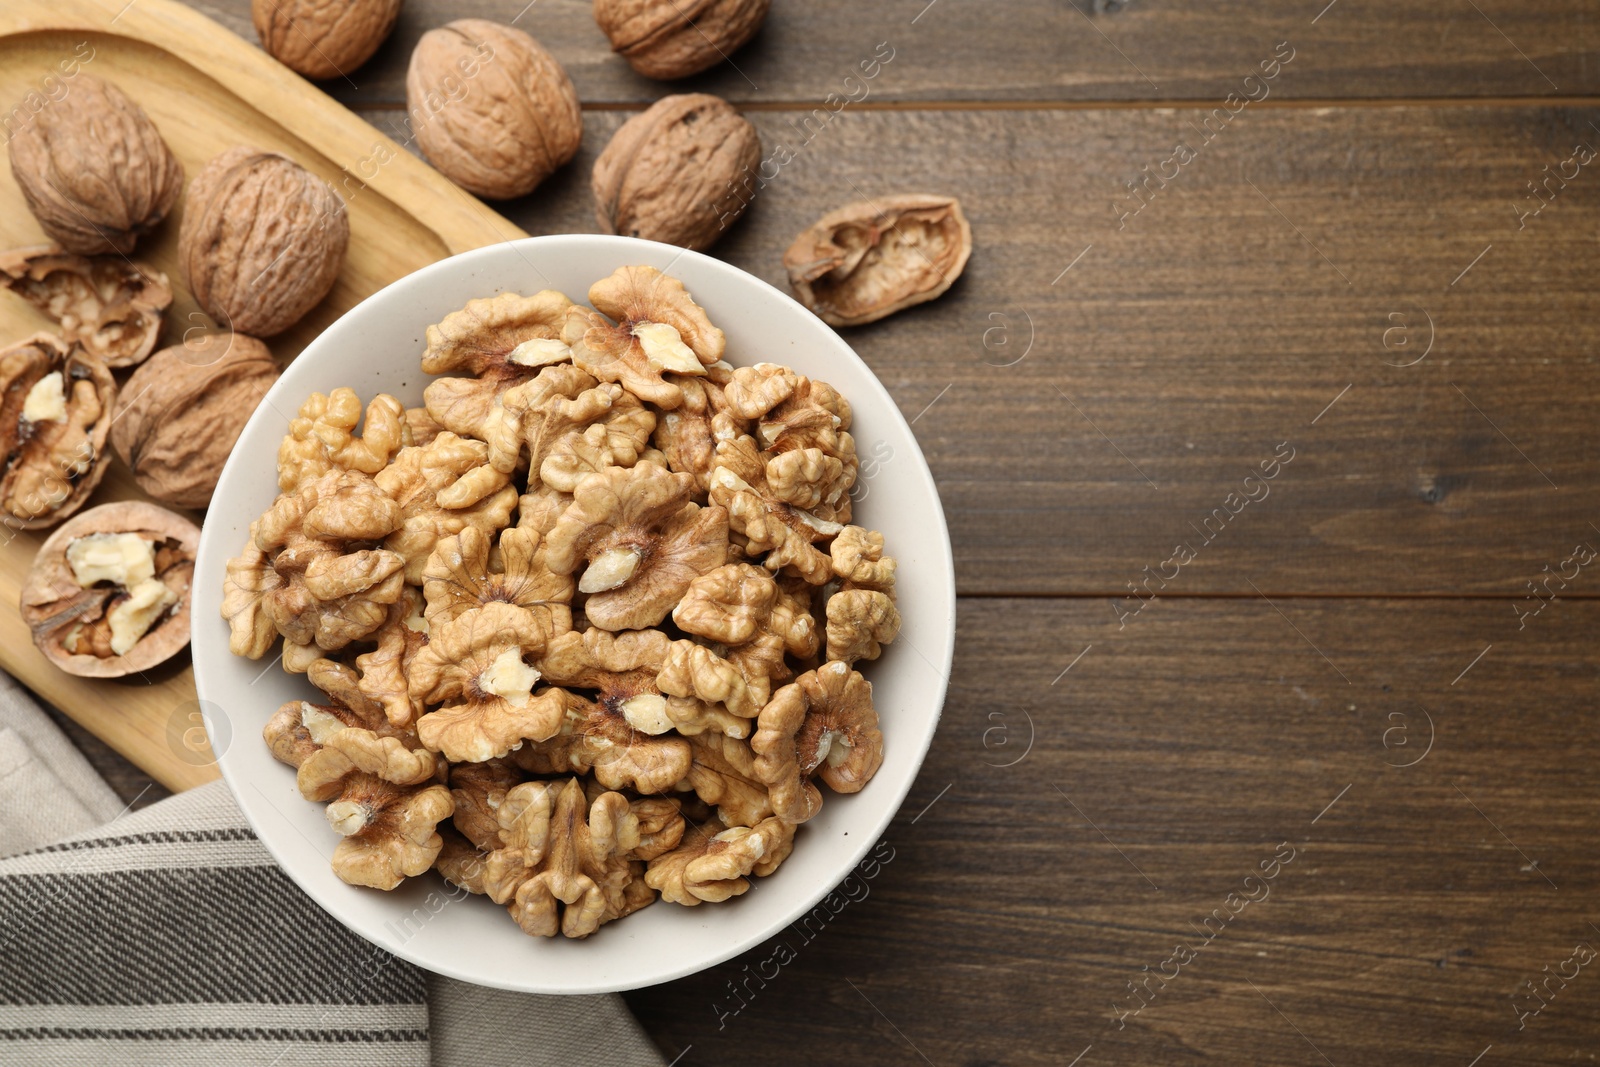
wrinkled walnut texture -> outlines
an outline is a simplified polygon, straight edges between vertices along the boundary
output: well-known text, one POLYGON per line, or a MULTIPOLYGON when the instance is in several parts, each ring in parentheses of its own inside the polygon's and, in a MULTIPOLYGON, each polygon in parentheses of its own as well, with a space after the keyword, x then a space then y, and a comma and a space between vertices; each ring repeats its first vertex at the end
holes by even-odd
POLYGON ((415 117, 417 145, 438 170, 467 191, 492 199, 509 199, 527 194, 575 155, 583 133, 577 93, 562 65, 533 38, 517 28, 468 17, 425 32, 413 52, 406 78, 408 111, 415 117))
POLYGON ((761 141, 755 127, 720 98, 706 94, 667 96, 623 124, 595 162, 591 183, 596 205, 596 218, 603 232, 664 242, 698 250, 709 249, 740 216, 752 197, 756 171, 761 159, 761 141))
POLYGON ((242 334, 208 333, 155 353, 133 373, 121 390, 110 434, 111 443, 144 491, 175 507, 202 508, 209 503, 222 468, 250 416, 279 376, 279 366, 265 344, 242 334))
POLYGON ((402 0, 251 0, 252 21, 263 48, 282 63, 310 79, 324 79, 347 75, 365 63, 389 35, 398 17, 402 0))
POLYGON ((751 39, 760 28, 772 0, 595 0, 594 13, 597 23, 610 41, 614 51, 624 56, 635 71, 647 77, 668 80, 687 77, 716 65, 751 39))
POLYGON ((225 329, 266 338, 289 329, 325 298, 337 279, 349 240, 349 222, 344 202, 333 187, 284 155, 241 145, 216 156, 190 183, 179 236, 179 264, 197 303, 225 329))
POLYGON ((894 563, 878 533, 850 523, 850 494, 858 469, 849 403, 831 386, 770 362, 737 367, 721 361, 728 342, 677 279, 634 265, 594 284, 586 308, 553 291, 474 299, 427 330, 422 367, 436 376, 418 409, 381 394, 365 407, 349 388, 309 397, 279 447, 279 495, 227 572, 224 609, 236 653, 259 657, 282 635, 284 669, 306 674, 330 702, 286 704, 265 733, 275 756, 298 767, 303 794, 329 803, 329 822, 345 836, 334 865, 345 880, 388 887, 427 868, 504 906, 527 934, 582 937, 661 896, 685 906, 730 899, 789 856, 796 826, 817 814, 823 782, 841 793, 860 789, 881 764, 882 738, 868 683, 851 665, 874 657, 898 633, 894 563))
POLYGON ((142 108, 116 86, 81 71, 74 76, 69 92, 47 103, 34 118, 12 136, 8 147, 12 172, 31 210, 48 236, 70 252, 85 254, 131 254, 140 238, 162 222, 182 192, 184 170, 142 108))

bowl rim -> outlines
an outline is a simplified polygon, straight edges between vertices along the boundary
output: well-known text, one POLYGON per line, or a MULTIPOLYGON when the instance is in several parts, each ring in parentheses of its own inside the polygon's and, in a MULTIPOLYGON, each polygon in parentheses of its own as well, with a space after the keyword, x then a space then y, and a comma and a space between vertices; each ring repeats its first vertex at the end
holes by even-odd
MULTIPOLYGON (((809 316, 833 348, 833 357, 854 360, 866 373, 870 388, 875 388, 889 419, 896 422, 915 452, 908 476, 920 481, 919 490, 933 503, 929 558, 918 565, 924 582, 943 564, 935 607, 944 617, 937 630, 944 646, 930 657, 919 649, 911 650, 937 673, 933 701, 918 735, 897 731, 895 745, 916 746, 910 772, 893 798, 883 797, 879 813, 852 844, 839 844, 838 876, 796 894, 780 922, 722 944, 712 952, 634 980, 585 982, 580 975, 564 973, 561 988, 507 978, 503 982, 433 958, 422 959, 409 941, 396 946, 375 939, 341 915, 338 903, 323 899, 276 846, 274 832, 264 832, 245 787, 251 781, 221 755, 215 764, 252 831, 275 863, 306 896, 342 926, 378 948, 427 971, 475 985, 543 995, 583 995, 623 991, 661 984, 707 970, 770 940, 807 913, 848 878, 883 837, 921 773, 947 698, 956 637, 956 591, 953 555, 943 505, 923 451, 903 413, 872 368, 846 340, 798 301, 758 276, 705 253, 627 236, 584 234, 552 234, 519 238, 464 251, 437 261, 390 282, 349 308, 306 345, 293 362, 320 358, 328 337, 340 323, 364 313, 398 287, 424 284, 428 279, 466 270, 508 245, 533 266, 526 251, 559 255, 564 247, 615 248, 626 263, 628 250, 654 258, 670 252, 671 258, 663 273, 685 257, 734 286, 754 287, 760 294, 809 316)), ((192 595, 220 603, 222 563, 233 556, 237 546, 222 545, 210 523, 203 523, 192 595)), ((206 657, 196 654, 193 663, 197 696, 209 739, 218 735, 209 710, 219 693, 206 681, 206 657)), ((230 455, 218 477, 218 489, 261 460, 237 450, 230 455)), ((284 419, 277 407, 263 399, 247 422, 241 438, 261 422, 284 419)), ((265 396, 269 397, 289 377, 288 368, 265 396)), ((214 626, 202 640, 208 645, 218 640, 214 626)), ((229 725, 230 744, 250 739, 236 736, 229 725)), ((223 639, 220 654, 232 656, 223 639)))

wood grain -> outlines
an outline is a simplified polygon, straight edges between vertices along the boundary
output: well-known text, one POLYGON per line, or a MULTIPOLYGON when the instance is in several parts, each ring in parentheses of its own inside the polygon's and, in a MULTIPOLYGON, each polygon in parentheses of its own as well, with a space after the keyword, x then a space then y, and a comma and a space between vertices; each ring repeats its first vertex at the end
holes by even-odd
MULTIPOLYGON (((1580 942, 1598 946, 1595 775, 1593 578, 1550 579, 1581 541, 1600 545, 1593 424, 1600 177, 1585 165, 1535 217, 1523 195, 1582 143, 1600 145, 1594 10, 1580 0, 1131 2, 1092 16, 1088 0, 777 2, 765 32, 729 66, 673 87, 639 80, 608 52, 584 0, 408 0, 399 30, 370 65, 327 88, 404 143, 404 62, 423 29, 468 13, 524 25, 566 63, 588 108, 581 158, 505 214, 531 232, 593 231, 587 168, 629 110, 668 91, 703 88, 747 105, 767 144, 800 149, 716 253, 782 287, 781 251, 799 228, 847 200, 928 186, 963 198, 978 242, 969 272, 942 301, 846 334, 913 420, 950 518, 961 593, 958 651, 942 728, 912 796, 884 840, 894 859, 846 886, 859 899, 706 974, 627 995, 652 1035, 678 1064, 1033 1064, 1562 1064, 1593 1056, 1600 978, 1587 966, 1533 1016, 1518 984, 1556 971, 1580 942), (881 40, 896 48, 865 103, 819 125, 810 113, 881 40), (1285 39, 1296 52, 1266 99, 1221 122, 1212 111, 1285 39), (1181 140, 1198 151, 1134 216, 1125 185, 1161 168, 1181 140), (1254 504, 1229 497, 1284 444, 1294 453, 1254 504), (1268 889, 1210 941, 1196 928, 1234 893, 1257 895, 1268 889), (1121 600, 1182 543, 1196 550, 1173 579, 1121 600), (1199 950, 1175 977, 1133 991, 1183 943, 1199 950), (1286 841, 1295 855, 1268 883, 1244 881, 1286 841), (778 943, 796 954, 771 978, 778 943)), ((252 41, 245 0, 192 0, 252 41)))
MULTIPOLYGON (((639 77, 614 55, 593 20, 590 0, 482 0, 466 6, 446 0, 407 0, 396 32, 369 63, 327 83, 328 90, 349 103, 370 106, 404 101, 404 71, 415 41, 428 29, 467 15, 514 24, 539 38, 567 68, 586 105, 639 104, 673 91, 709 91, 738 102, 822 101, 831 93, 861 92, 844 82, 882 41, 896 50, 894 59, 870 85, 870 102, 1222 100, 1286 39, 1302 52, 1278 91, 1282 99, 1582 95, 1600 92, 1600 28, 1586 0, 1546 0, 1536 6, 1511 0, 1418 0, 1403 4, 1382 0, 1233 0, 1131 0, 1094 15, 1091 0, 878 0, 872 3, 832 0, 775 3, 758 38, 707 74, 669 85, 639 77)), ((252 41, 248 0, 190 0, 252 41)))
POLYGON ((1600 665, 1592 641, 1600 604, 1559 603, 1521 634, 1503 602, 1254 600, 1173 602, 1125 633, 1107 625, 1101 602, 963 599, 950 695, 930 759, 885 841, 894 856, 874 878, 846 883, 855 899, 826 923, 813 923, 695 978, 627 995, 669 1057, 692 1045, 680 1063, 1064 1065, 1092 1045, 1080 1064, 1307 1063, 1348 1067, 1395 1063, 1463 1067, 1492 1043, 1486 1063, 1572 1063, 1593 1050, 1600 977, 1587 968, 1520 1032, 1511 997, 1519 982, 1567 959, 1576 943, 1600 946, 1592 921, 1600 870, 1591 842, 1600 826, 1591 703, 1572 694, 1600 665), (1181 942, 1197 956, 1119 1028, 1113 1008, 1139 1005, 1127 985, 1161 969, 1181 942), (1264 898, 1245 906, 1210 943, 1194 929, 1233 892, 1264 898), (750 980, 741 1011, 727 986, 764 974, 780 940, 796 954, 764 988, 750 980), (1260 866, 1288 841, 1294 858, 1262 884, 1260 866), (1486 643, 1494 647, 1452 686, 1486 643))
MULTIPOLYGON (((973 223, 976 250, 965 275, 942 300, 844 333, 897 399, 933 468, 950 522, 962 594, 1118 595, 1189 545, 1197 555, 1165 589, 1167 595, 1282 593, 1518 596, 1583 539, 1600 546, 1590 501, 1600 484, 1590 400, 1600 389, 1599 175, 1586 167, 1521 231, 1516 210, 1527 183, 1568 158, 1576 141, 1600 147, 1596 108, 1403 108, 1242 111, 1206 145, 1195 130, 1208 111, 843 113, 802 148, 791 111, 752 114, 770 153, 782 142, 798 151, 715 253, 786 290, 780 252, 808 222, 848 200, 925 187, 960 196, 973 223), (1121 228, 1116 207, 1123 182, 1171 157, 1179 139, 1198 145, 1198 156, 1121 228), (1228 496, 1285 441, 1295 454, 1259 503, 1241 507, 1228 496)), ((590 112, 581 157, 532 197, 503 206, 529 232, 594 231, 587 171, 623 115, 590 112)), ((403 130, 400 112, 369 112, 379 128, 403 130)), ((1593 595, 1600 587, 1582 576, 1569 591, 1593 595)))
MULTIPOLYGON (((224 29, 171 0, 138 0, 112 22, 105 5, 86 0, 17 0, 0 9, 0 101, 22 101, 30 90, 71 91, 71 78, 61 78, 63 61, 123 86, 147 110, 191 177, 220 150, 240 142, 284 152, 339 187, 348 203, 352 235, 349 255, 330 296, 297 326, 269 342, 280 359, 289 360, 330 322, 374 290, 448 254, 520 234, 515 227, 399 149, 367 124, 224 29)), ((118 681, 89 681, 64 674, 39 655, 16 611, 0 611, 0 665, 165 785, 179 790, 216 778, 201 726, 186 653, 158 669, 118 681)), ((210 325, 184 289, 176 260, 177 228, 173 219, 140 245, 136 256, 169 274, 177 294, 166 322, 169 344, 191 328, 210 325)), ((8 169, 0 177, 0 248, 37 244, 44 239, 8 169)), ((0 536, 0 603, 14 606, 38 545, 49 532, 0 536)), ((0 292, 0 336, 14 340, 50 324, 14 294, 0 292)), ((118 459, 88 505, 142 496, 118 459)))

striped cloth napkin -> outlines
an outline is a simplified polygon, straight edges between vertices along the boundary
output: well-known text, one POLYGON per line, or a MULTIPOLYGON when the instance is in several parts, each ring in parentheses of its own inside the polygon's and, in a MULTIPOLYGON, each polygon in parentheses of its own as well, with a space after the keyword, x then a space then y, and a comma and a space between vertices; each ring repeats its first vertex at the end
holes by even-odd
POLYGON ((537 997, 475 987, 424 972, 354 935, 324 913, 275 866, 219 781, 130 814, 23 690, 0 674, 0 810, 11 825, 1 829, 0 874, 0 1064, 16 1067, 89 1064, 260 1067, 359 1063, 376 1067, 535 1067, 661 1067, 663 1060, 617 996, 537 997))

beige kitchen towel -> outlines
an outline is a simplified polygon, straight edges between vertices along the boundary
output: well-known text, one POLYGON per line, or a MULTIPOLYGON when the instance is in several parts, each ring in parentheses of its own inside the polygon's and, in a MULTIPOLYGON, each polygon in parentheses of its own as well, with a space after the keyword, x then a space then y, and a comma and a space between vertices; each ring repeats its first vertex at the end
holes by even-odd
POLYGON ((74 834, 114 819, 123 807, 116 795, 24 688, 9 676, 0 671, 0 809, 7 817, 0 821, 0 856, 5 856, 74 834))

